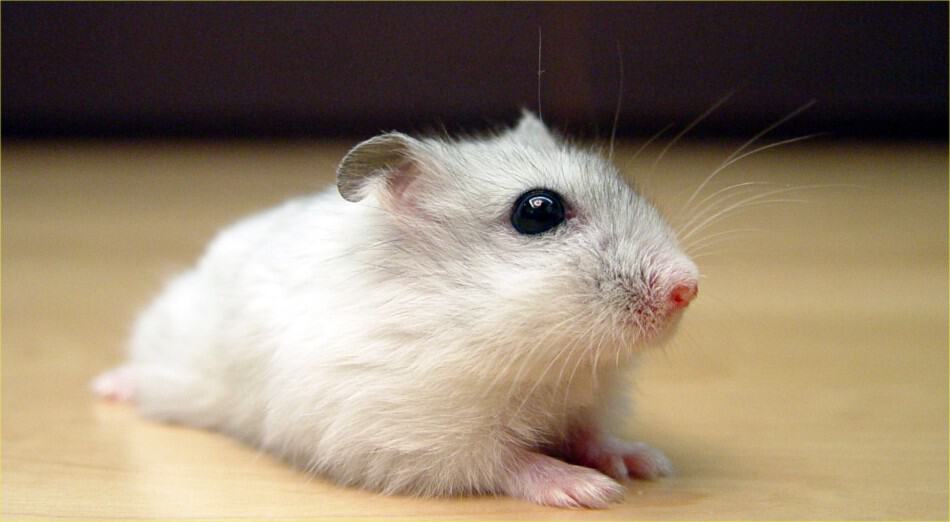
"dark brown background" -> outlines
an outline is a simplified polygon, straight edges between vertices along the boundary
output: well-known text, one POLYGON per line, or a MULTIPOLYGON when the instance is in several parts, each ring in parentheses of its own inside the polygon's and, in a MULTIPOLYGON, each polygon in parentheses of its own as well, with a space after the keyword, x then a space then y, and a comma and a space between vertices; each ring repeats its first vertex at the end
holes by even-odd
POLYGON ((5 137, 69 135, 148 136, 336 136, 372 133, 382 129, 424 130, 428 126, 481 128, 514 120, 521 106, 537 110, 538 29, 542 31, 542 110, 546 120, 578 134, 607 135, 618 93, 619 45, 625 72, 620 134, 649 135, 670 122, 685 124, 731 90, 737 93, 694 132, 694 136, 753 133, 812 98, 819 103, 776 134, 828 131, 840 136, 918 137, 947 137, 948 3, 740 3, 531 4, 137 3, 2 3, 2 124, 5 137))

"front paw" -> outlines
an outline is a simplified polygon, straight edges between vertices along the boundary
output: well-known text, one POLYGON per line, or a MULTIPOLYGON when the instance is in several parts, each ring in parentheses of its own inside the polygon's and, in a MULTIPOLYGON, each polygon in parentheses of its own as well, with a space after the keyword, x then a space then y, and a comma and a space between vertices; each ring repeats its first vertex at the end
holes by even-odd
POLYGON ((596 469, 609 476, 619 480, 630 478, 651 480, 673 474, 672 463, 661 451, 641 442, 627 442, 608 436, 595 436, 591 432, 580 431, 568 442, 567 460, 576 464, 596 469))
POLYGON ((555 507, 605 509, 610 503, 619 501, 623 498, 624 488, 612 479, 590 468, 570 464, 546 455, 525 452, 509 464, 508 473, 503 482, 503 491, 512 496, 522 498, 538 504, 555 507))

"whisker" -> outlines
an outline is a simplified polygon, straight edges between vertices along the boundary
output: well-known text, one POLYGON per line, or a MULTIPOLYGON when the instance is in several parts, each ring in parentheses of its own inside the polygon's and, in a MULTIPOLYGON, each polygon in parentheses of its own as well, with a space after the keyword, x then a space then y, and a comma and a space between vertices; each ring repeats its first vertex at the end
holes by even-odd
POLYGON ((629 164, 629 163, 636 159, 648 146, 661 136, 668 130, 675 125, 675 122, 671 122, 657 132, 653 135, 629 158, 625 164, 624 171, 629 164))
MULTIPOLYGON (((703 218, 707 213, 718 205, 723 204, 731 198, 743 192, 734 192, 711 202, 704 207, 697 209, 695 214, 685 222, 678 226, 677 234, 679 235, 681 241, 685 241, 687 236, 682 235, 695 222, 703 218)), ((754 200, 759 197, 784 193, 806 190, 832 188, 863 188, 862 186, 850 184, 812 184, 814 185, 789 186, 759 194, 760 195, 738 202, 754 200)))
POLYGON ((555 382, 563 382, 562 380, 563 372, 573 359, 573 355, 576 351, 578 355, 576 362, 573 363, 572 370, 565 386, 564 384, 563 408, 566 409, 574 376, 581 365, 583 364, 585 357, 584 349, 590 346, 578 342, 572 349, 559 374, 555 382))
MULTIPOLYGON (((557 328, 551 328, 534 346, 525 357, 524 360, 509 389, 509 397, 514 393, 515 389, 520 381, 521 374, 533 358, 534 351, 549 338, 553 336, 557 328)), ((525 397, 521 404, 516 411, 520 411, 521 408, 528 399, 534 390, 552 366, 572 343, 564 343, 557 352, 546 365, 538 379, 525 397)), ((586 335, 594 326, 593 322, 581 335, 586 335)), ((572 316, 565 319, 560 325, 572 320, 577 318, 572 316)))
MULTIPOLYGON (((638 150, 625 162, 621 172, 625 172, 633 161, 652 143, 661 136, 668 130, 675 125, 675 122, 671 122, 657 132, 638 148, 638 150)), ((651 183, 653 170, 647 172, 646 176, 642 182, 646 189, 651 183)))
MULTIPOLYGON (((531 360, 536 350, 546 341, 553 336, 559 331, 560 327, 566 324, 574 318, 568 317, 554 324, 544 335, 538 336, 531 348, 526 351, 520 349, 519 353, 524 353, 520 361, 516 358, 512 358, 504 368, 500 370, 494 368, 495 377, 490 383, 489 388, 494 389, 495 385, 499 384, 499 380, 506 377, 510 378, 507 396, 511 396, 521 377, 522 372, 524 371, 531 360), (513 368, 517 361, 521 363, 516 373, 511 377, 508 372, 513 368)), ((485 358, 484 361, 490 361, 490 358, 485 358)))
POLYGON ((675 136, 662 150, 651 166, 651 171, 655 169, 660 162, 671 147, 683 136, 707 117, 711 114, 735 94, 736 90, 733 90, 717 101, 708 109, 696 118, 675 136))
POLYGON ((606 331, 602 331, 597 344, 594 350, 594 357, 591 366, 591 377, 592 395, 598 387, 597 372, 598 374, 598 364, 600 356, 603 350, 603 346, 607 336, 606 331))
POLYGON ((800 114, 817 103, 817 99, 812 99, 807 102, 784 117, 770 125, 747 141, 722 162, 725 163, 732 159, 739 154, 749 146, 760 138, 776 128, 800 114))
MULTIPOLYGON (((607 331, 603 328, 596 328, 599 333, 596 345, 590 342, 586 342, 579 345, 580 355, 570 375, 565 387, 563 403, 565 409, 568 405, 568 401, 571 391, 571 386, 576 373, 585 360, 590 360, 589 355, 585 358, 584 348, 589 350, 593 347, 594 358, 592 365, 593 382, 596 383, 596 365, 599 355, 603 348, 603 344, 607 336, 607 331)), ((607 314, 604 310, 591 323, 599 325, 604 324, 604 318, 607 314)), ((561 382, 560 376, 557 381, 561 382)))
POLYGON ((538 53, 537 76, 537 90, 538 112, 538 118, 543 122, 543 118, 541 102, 541 77, 544 71, 542 69, 542 35, 541 28, 539 25, 538 30, 538 53))
POLYGON ((722 238, 719 238, 719 240, 708 243, 701 246, 701 247, 690 253, 690 257, 695 259, 698 256, 702 256, 706 255, 710 252, 710 248, 721 244, 731 239, 734 239, 734 237, 726 237, 722 238))
MULTIPOLYGON (((520 381, 522 374, 533 359, 536 350, 546 341, 554 336, 556 332, 559 332, 560 327, 577 318, 572 317, 568 317, 552 326, 544 335, 540 336, 534 344, 525 354, 522 359, 520 367, 511 380, 508 391, 508 397, 514 394, 514 391, 520 381)), ((492 382, 493 385, 503 374, 499 372, 496 377, 492 382)), ((513 364, 513 360, 506 369, 510 368, 513 364)))
POLYGON ((692 259, 704 258, 712 256, 728 256, 733 258, 737 255, 743 255, 747 254, 752 255, 756 254, 757 252, 748 248, 739 248, 738 245, 734 245, 726 249, 716 249, 704 250, 691 255, 692 259))
POLYGON ((623 94, 624 72, 623 55, 619 39, 616 42, 619 64, 619 75, 617 101, 613 121, 609 150, 608 160, 612 162, 613 158, 615 138, 619 119, 623 94))
MULTIPOLYGON (((708 202, 705 206, 696 208, 692 216, 677 225, 677 234, 682 233, 689 229, 693 224, 707 216, 712 212, 716 212, 716 209, 735 202, 747 197, 750 192, 755 192, 749 187, 743 187, 745 188, 732 191, 724 194, 719 197, 708 202), (733 198, 739 197, 738 200, 733 198)), ((793 186, 775 190, 780 191, 792 190, 793 186)))
POLYGON ((816 133, 784 140, 759 147, 743 154, 732 158, 728 161, 723 163, 704 179, 684 204, 682 208, 686 209, 711 180, 718 174, 733 164, 745 158, 757 153, 780 146, 806 140, 825 134, 826 133, 816 133))
POLYGON ((724 209, 711 216, 692 229, 688 234, 684 235, 684 240, 699 231, 704 229, 719 220, 723 218, 732 212, 754 206, 776 203, 807 203, 807 200, 784 199, 774 200, 757 200, 757 198, 764 197, 773 194, 761 194, 742 201, 724 209))
MULTIPOLYGON (((573 350, 573 346, 577 343, 580 338, 580 336, 573 341, 562 346, 558 352, 548 363, 542 371, 541 375, 537 378, 532 386, 524 396, 518 407, 512 412, 512 417, 517 417, 520 412, 544 379, 548 371, 552 368, 554 364, 565 352, 569 353, 573 350)), ((593 325, 583 332, 585 337, 593 326, 593 325)))
POLYGON ((755 228, 742 228, 738 229, 735 229, 723 231, 711 234, 701 238, 683 247, 684 251, 689 252, 707 246, 707 242, 716 238, 731 239, 733 236, 744 233, 759 232, 763 232, 765 229, 755 228))
MULTIPOLYGON (((731 193, 735 194, 736 189, 742 188, 746 188, 754 186, 771 185, 777 185, 773 182, 752 181, 748 182, 743 182, 727 186, 716 191, 696 203, 697 207, 718 195, 725 192, 734 191, 731 193)), ((675 216, 674 221, 679 221, 682 214, 688 214, 689 209, 682 206, 675 216)))
POLYGON ((625 350, 629 349, 633 341, 629 339, 630 334, 628 330, 624 329, 621 334, 621 338, 614 350, 615 354, 615 368, 619 369, 621 364, 621 353, 625 350))
POLYGON ((690 255, 691 259, 695 260, 712 257, 725 255, 723 251, 716 251, 714 252, 703 252, 695 254, 690 255))

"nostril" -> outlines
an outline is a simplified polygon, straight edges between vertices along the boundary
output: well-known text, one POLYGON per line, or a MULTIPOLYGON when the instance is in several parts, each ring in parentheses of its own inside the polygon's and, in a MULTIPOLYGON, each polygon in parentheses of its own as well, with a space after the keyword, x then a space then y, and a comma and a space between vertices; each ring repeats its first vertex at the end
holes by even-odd
POLYGON ((680 283, 674 286, 669 296, 670 304, 676 309, 685 308, 696 296, 698 292, 698 288, 696 284, 692 282, 687 283, 680 283))

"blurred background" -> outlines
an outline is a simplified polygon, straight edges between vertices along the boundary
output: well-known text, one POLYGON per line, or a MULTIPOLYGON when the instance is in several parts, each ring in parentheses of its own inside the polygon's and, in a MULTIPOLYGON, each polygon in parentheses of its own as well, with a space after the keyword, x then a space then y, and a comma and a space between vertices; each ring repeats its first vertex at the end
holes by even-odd
POLYGON ((736 93, 689 136, 748 136, 814 98, 818 104, 773 134, 777 136, 826 131, 836 136, 943 139, 947 137, 948 3, 928 3, 444 3, 32 3, 2 3, 2 130, 5 138, 66 137, 343 137, 372 134, 381 130, 480 129, 512 122, 522 106, 542 112, 546 121, 576 135, 602 138, 609 134, 619 93, 622 101, 618 129, 620 136, 649 136, 670 123, 683 126, 730 92, 736 93), (624 86, 618 91, 622 61, 624 86))

